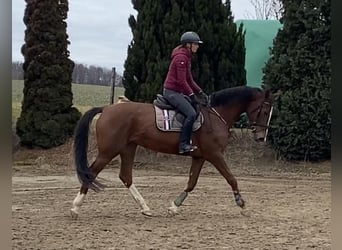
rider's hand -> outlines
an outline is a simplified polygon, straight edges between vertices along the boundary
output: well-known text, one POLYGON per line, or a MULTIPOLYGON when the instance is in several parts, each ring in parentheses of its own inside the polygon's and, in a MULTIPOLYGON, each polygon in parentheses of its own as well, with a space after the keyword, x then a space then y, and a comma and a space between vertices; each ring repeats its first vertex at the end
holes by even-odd
POLYGON ((197 100, 195 94, 192 94, 189 96, 192 104, 197 104, 197 100))
POLYGON ((207 106, 209 101, 209 98, 207 94, 202 91, 200 91, 197 95, 198 103, 199 103, 204 106, 207 106))

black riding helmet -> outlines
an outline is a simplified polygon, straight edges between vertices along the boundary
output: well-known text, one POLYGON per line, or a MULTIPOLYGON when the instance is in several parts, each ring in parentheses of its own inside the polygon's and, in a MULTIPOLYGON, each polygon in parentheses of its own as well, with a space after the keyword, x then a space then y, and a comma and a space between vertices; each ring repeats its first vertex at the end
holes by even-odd
POLYGON ((199 36, 196 32, 190 31, 183 33, 180 39, 180 41, 182 44, 189 43, 203 43, 203 41, 201 41, 199 36))

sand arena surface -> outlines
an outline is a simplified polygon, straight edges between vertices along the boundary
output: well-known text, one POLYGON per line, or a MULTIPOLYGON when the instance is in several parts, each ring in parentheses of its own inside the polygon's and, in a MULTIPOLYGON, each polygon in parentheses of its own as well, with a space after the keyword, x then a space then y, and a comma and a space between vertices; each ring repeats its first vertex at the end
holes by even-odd
MULTIPOLYGON (((12 249, 172 249, 321 249, 331 249, 331 179, 329 163, 306 166, 277 166, 272 163, 268 165, 259 163, 239 165, 232 163, 231 169, 235 175, 247 207, 244 215, 240 214, 241 209, 236 206, 230 187, 223 178, 210 164, 206 164, 200 176, 195 190, 191 192, 181 208, 179 214, 173 217, 168 216, 167 209, 183 189, 187 181, 187 173, 189 169, 189 162, 185 160, 174 162, 161 157, 158 161, 151 161, 149 156, 143 156, 148 160, 144 163, 140 157, 134 169, 134 183, 152 210, 153 217, 146 217, 141 214, 138 206, 118 178, 118 160, 101 172, 100 177, 108 187, 101 193, 89 192, 81 209, 78 220, 73 220, 70 215, 70 208, 80 186, 72 168, 63 162, 63 166, 52 164, 59 161, 50 154, 35 154, 30 151, 31 161, 23 162, 25 152, 19 152, 14 158, 12 185, 12 249)), ((60 152, 56 157, 62 159, 60 152)))

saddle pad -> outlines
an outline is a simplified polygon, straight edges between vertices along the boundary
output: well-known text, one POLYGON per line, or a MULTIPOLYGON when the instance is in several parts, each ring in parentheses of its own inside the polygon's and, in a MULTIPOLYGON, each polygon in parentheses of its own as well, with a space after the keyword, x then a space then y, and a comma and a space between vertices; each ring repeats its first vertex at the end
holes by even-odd
MULTIPOLYGON (((174 110, 170 110, 162 109, 154 105, 156 117, 156 127, 162 131, 181 131, 182 126, 184 118, 184 117, 181 113, 177 112, 174 110)), ((193 125, 193 131, 195 131, 199 129, 203 123, 203 115, 204 114, 200 113, 197 118, 193 125)))

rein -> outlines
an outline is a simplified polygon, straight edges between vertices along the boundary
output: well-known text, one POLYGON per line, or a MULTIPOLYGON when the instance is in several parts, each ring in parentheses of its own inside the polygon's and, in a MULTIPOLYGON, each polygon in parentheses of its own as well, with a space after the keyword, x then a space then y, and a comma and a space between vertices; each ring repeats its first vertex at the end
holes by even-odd
POLYGON ((211 94, 208 99, 208 103, 210 103, 206 106, 211 110, 208 111, 212 111, 216 116, 218 116, 221 121, 227 126, 228 126, 228 124, 226 120, 219 114, 215 108, 210 105, 211 101, 211 96, 212 98, 211 94))
POLYGON ((217 112, 215 108, 211 107, 210 106, 210 110, 214 112, 214 114, 216 114, 223 123, 228 126, 228 124, 222 116, 217 112))

